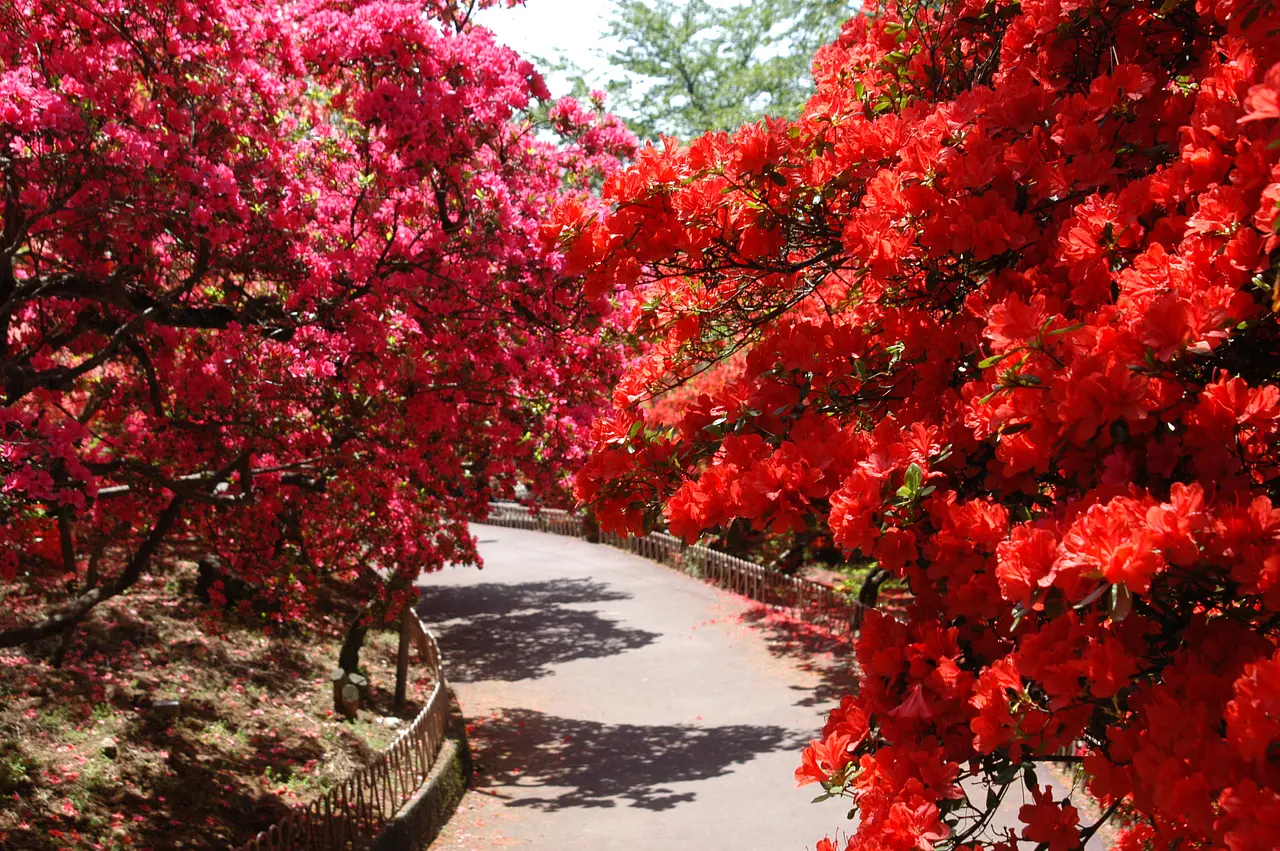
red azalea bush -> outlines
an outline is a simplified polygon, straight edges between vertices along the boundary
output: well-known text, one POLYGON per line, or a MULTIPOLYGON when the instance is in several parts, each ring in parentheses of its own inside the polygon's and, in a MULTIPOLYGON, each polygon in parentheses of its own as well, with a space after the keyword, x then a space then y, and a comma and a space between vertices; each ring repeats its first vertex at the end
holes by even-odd
POLYGON ((533 67, 468 20, 473 3, 372 0, 15 0, 0 7, 0 342, 0 579, 7 597, 0 647, 58 633, 137 580, 165 541, 182 537, 224 557, 224 570, 273 598, 279 619, 299 615, 322 583, 395 604, 420 571, 478 558, 465 524, 492 490, 522 479, 551 490, 618 366, 605 302, 585 299, 561 274, 561 259, 541 245, 537 228, 560 195, 580 196, 635 148, 631 135, 611 116, 567 102, 552 107, 554 139, 522 118, 532 99, 549 96, 533 67))
POLYGON ((576 481, 580 499, 593 503, 605 527, 639 534, 661 520, 688 540, 735 522, 777 532, 820 530, 907 580, 915 597, 905 622, 869 616, 857 644, 862 686, 833 712, 821 738, 807 750, 797 780, 854 800, 858 822, 847 849, 1078 848, 1098 827, 1035 774, 1039 763, 1080 763, 1091 796, 1125 823, 1121 848, 1270 851, 1280 839, 1280 339, 1275 312, 1280 303, 1280 16, 1271 2, 966 1, 869 7, 813 60, 818 90, 801 116, 642 151, 636 164, 606 182, 607 217, 565 203, 545 230, 593 294, 619 285, 635 291, 632 325, 650 346, 615 391, 616 410, 595 425, 595 450, 576 481), (740 352, 738 364, 713 392, 686 399, 678 417, 645 421, 644 402, 740 352), (989 820, 1003 798, 1024 795, 1020 828, 996 831, 989 820))

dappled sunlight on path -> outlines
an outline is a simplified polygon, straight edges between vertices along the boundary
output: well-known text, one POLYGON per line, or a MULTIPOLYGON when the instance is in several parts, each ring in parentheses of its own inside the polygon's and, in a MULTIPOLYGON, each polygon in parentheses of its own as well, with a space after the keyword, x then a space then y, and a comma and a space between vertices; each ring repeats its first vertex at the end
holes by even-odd
POLYGON ((450 679, 456 683, 534 679, 552 674, 554 666, 579 659, 611 656, 648 645, 658 634, 625 627, 592 611, 573 608, 574 604, 611 602, 627 598, 599 583, 583 579, 559 579, 507 584, 491 583, 432 589, 419 612, 433 623, 438 639, 450 649, 450 679))
POLYGON ((818 677, 818 683, 811 687, 792 687, 803 694, 799 699, 799 705, 829 708, 856 687, 856 671, 848 662, 853 658, 853 645, 848 636, 834 637, 821 629, 759 603, 751 603, 738 619, 743 623, 753 626, 773 656, 793 662, 799 669, 818 677))
POLYGON ((847 679, 836 660, 847 657, 847 647, 761 611, 756 604, 614 548, 522 530, 478 526, 485 570, 456 569, 425 578, 421 614, 439 636, 473 741, 477 769, 474 788, 433 849, 440 851, 510 847, 562 851, 613 849, 680 851, 732 845, 744 849, 802 849, 842 825, 840 808, 810 806, 810 791, 794 788, 792 777, 800 749, 822 724, 823 714, 847 679))
POLYGON ((722 775, 759 754, 776 750, 794 751, 805 743, 795 733, 776 726, 744 725, 721 726, 612 724, 559 717, 528 709, 505 709, 473 722, 469 728, 478 763, 484 767, 477 784, 479 789, 498 789, 507 786, 543 791, 512 798, 512 805, 552 811, 570 807, 601 807, 630 806, 661 811, 694 799, 695 792, 675 793, 669 784, 708 779, 722 775))
MULTIPOLYGON (((472 790, 432 850, 473 851, 510 847, 543 851, 697 851, 730 847, 738 851, 799 851, 853 826, 839 804, 811 805, 815 787, 795 788, 792 780, 802 746, 822 727, 827 711, 856 685, 850 643, 780 612, 612 547, 531 531, 478 525, 485 570, 456 569, 424 578, 420 613, 438 634, 468 723, 477 766, 472 790)), ((1020 783, 1000 802, 997 825, 1020 825, 1017 812, 1030 798, 1020 783)), ((1042 775, 1060 797, 1066 791, 1057 779, 1042 775)), ((1095 836, 1088 851, 1104 847, 1095 836)))

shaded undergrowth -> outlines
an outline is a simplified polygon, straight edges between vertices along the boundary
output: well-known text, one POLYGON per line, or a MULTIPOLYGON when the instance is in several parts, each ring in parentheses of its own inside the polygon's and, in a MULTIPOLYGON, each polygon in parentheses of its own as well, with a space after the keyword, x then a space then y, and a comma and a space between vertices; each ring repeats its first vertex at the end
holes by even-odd
MULTIPOLYGON (((58 849, 223 849, 246 841, 297 805, 323 794, 381 751, 397 734, 402 719, 390 719, 397 636, 372 631, 361 657, 370 681, 368 707, 354 723, 333 717, 329 673, 338 654, 340 624, 351 615, 336 600, 330 623, 267 634, 250 618, 213 618, 191 592, 194 565, 179 561, 160 576, 146 579, 128 595, 103 605, 78 631, 62 665, 54 668, 48 655, 10 651, 0 656, 0 846, 9 851, 54 851, 58 849)), ((415 715, 432 686, 415 665, 405 719, 415 715)))

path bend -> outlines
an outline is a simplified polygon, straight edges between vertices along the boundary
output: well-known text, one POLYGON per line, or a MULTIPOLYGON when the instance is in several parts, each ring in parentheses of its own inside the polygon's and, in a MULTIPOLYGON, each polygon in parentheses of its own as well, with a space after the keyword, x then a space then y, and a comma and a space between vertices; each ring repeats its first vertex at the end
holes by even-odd
POLYGON ((441 641, 449 676, 472 728, 478 770, 476 784, 432 851, 463 851, 509 847, 542 851, 702 851, 713 848, 770 851, 811 848, 819 837, 845 825, 839 805, 812 806, 813 788, 795 789, 792 779, 801 746, 821 727, 825 710, 847 682, 817 648, 796 646, 787 633, 748 624, 759 607, 648 560, 609 547, 536 532, 476 524, 485 570, 457 568, 426 577, 421 613, 441 641))
MULTIPOLYGON (((799 851, 852 826, 839 803, 810 804, 817 787, 795 788, 792 779, 802 745, 822 727, 826 711, 854 684, 845 666, 848 648, 761 617, 762 607, 641 557, 575 538, 476 524, 485 569, 459 568, 425 577, 421 615, 439 638, 448 673, 468 720, 478 768, 474 786, 431 851, 476 851, 507 847, 535 851, 799 851)), ((1002 828, 1021 827, 1017 813, 1026 796, 1021 786, 1003 801, 994 822, 1002 828)), ((1057 779, 1046 777, 1060 799, 1067 791, 1057 779)), ((1101 836, 1093 837, 1088 851, 1106 848, 1101 836)))

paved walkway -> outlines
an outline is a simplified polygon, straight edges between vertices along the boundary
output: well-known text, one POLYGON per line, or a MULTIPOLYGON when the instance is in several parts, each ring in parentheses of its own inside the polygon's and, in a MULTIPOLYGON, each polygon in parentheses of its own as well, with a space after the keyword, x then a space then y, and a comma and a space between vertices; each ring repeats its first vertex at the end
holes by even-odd
POLYGON ((850 682, 829 652, 829 642, 810 647, 777 625, 749 623, 759 608, 670 569, 606 546, 536 532, 476 525, 486 569, 452 569, 427 578, 422 614, 440 638, 448 673, 470 723, 478 770, 475 786, 431 851, 514 848, 536 851, 709 851, 802 851, 824 836, 851 827, 840 803, 810 804, 818 787, 794 788, 792 777, 801 746, 821 727, 826 712, 850 682))
POLYGON ((744 623, 749 604, 661 566, 610 547, 534 532, 476 525, 486 569, 452 569, 427 578, 422 614, 439 636, 450 677, 472 729, 479 772, 476 785, 432 851, 514 847, 542 851, 605 851, 609 849, 685 851, 732 847, 741 851, 800 851, 844 823, 840 805, 810 805, 813 789, 795 789, 792 778, 801 746, 818 728, 840 683, 821 670, 806 670, 787 654, 786 637, 744 623))

